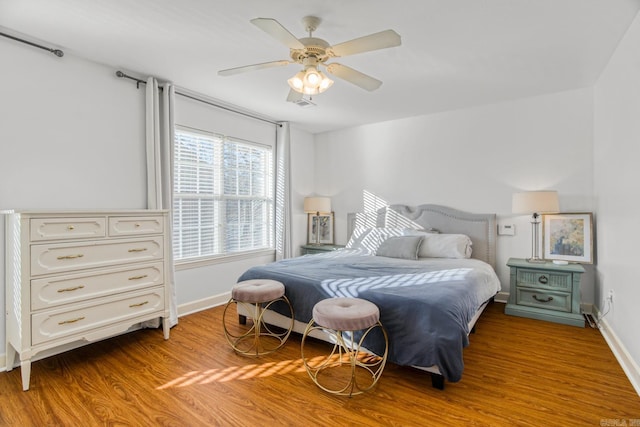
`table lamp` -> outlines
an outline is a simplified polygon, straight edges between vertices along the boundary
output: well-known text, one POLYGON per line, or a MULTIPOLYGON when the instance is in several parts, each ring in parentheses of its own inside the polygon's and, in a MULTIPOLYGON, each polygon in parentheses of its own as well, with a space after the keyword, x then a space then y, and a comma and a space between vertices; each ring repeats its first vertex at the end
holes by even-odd
POLYGON ((531 191, 527 192, 522 192, 513 194, 512 201, 512 213, 532 214, 531 225, 532 223, 532 251, 531 258, 526 260, 533 263, 542 263, 546 261, 539 257, 539 234, 540 214, 547 213, 557 213, 559 210, 559 204, 557 191, 531 191))

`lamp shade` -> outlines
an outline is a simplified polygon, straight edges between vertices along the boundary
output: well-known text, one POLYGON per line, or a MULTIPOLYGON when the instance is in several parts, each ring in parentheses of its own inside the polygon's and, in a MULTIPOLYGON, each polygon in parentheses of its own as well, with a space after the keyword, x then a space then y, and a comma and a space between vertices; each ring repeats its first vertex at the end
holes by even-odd
POLYGON ((331 199, 328 197, 306 197, 304 200, 304 211, 307 213, 331 213, 331 199))
POLYGON ((298 92, 302 92, 304 85, 304 78, 305 74, 304 71, 299 71, 296 75, 289 79, 288 78, 288 83, 290 87, 294 90, 298 92))
POLYGON ((547 213, 557 213, 559 210, 559 204, 557 191, 532 191, 528 192, 514 193, 512 199, 512 212, 520 214, 547 213))

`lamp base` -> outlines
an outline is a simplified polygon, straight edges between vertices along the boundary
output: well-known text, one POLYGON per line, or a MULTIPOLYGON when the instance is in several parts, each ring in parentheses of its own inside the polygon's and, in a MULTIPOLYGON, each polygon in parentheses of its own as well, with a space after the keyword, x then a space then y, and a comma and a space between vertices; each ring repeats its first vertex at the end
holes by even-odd
POLYGON ((535 258, 530 258, 526 259, 527 262, 532 263, 542 264, 547 262, 547 261, 543 259, 538 257, 533 257, 535 258))

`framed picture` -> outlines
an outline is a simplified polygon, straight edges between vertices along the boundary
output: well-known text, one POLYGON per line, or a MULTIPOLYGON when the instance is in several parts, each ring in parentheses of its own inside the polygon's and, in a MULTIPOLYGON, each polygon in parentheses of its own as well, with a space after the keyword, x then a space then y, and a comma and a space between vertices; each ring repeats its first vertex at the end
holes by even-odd
POLYGON ((334 244, 334 213, 333 213, 320 215, 312 214, 308 214, 308 244, 334 244))
POLYGON ((580 263, 593 263, 593 234, 592 213, 561 213, 559 214, 547 214, 543 215, 543 238, 544 258, 550 260, 561 260, 580 263))

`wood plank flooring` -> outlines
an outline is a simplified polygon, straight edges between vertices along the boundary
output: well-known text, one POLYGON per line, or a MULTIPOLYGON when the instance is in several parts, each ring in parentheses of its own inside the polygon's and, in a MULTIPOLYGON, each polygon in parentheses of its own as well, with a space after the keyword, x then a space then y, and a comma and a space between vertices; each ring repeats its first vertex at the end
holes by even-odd
POLYGON ((477 324, 477 330, 464 354, 465 372, 460 383, 447 383, 444 392, 431 388, 429 374, 410 368, 388 364, 376 388, 368 393, 350 398, 329 395, 312 384, 300 361, 300 336, 294 334, 284 348, 273 354, 256 359, 238 356, 229 349, 221 328, 222 306, 180 318, 180 323, 172 329, 170 341, 163 341, 161 330, 142 330, 33 363, 30 392, 21 391, 20 369, 0 374, 0 426, 260 426, 424 426, 447 425, 509 426, 640 425, 640 400, 598 331, 509 316, 503 314, 504 304, 490 305, 477 324))

